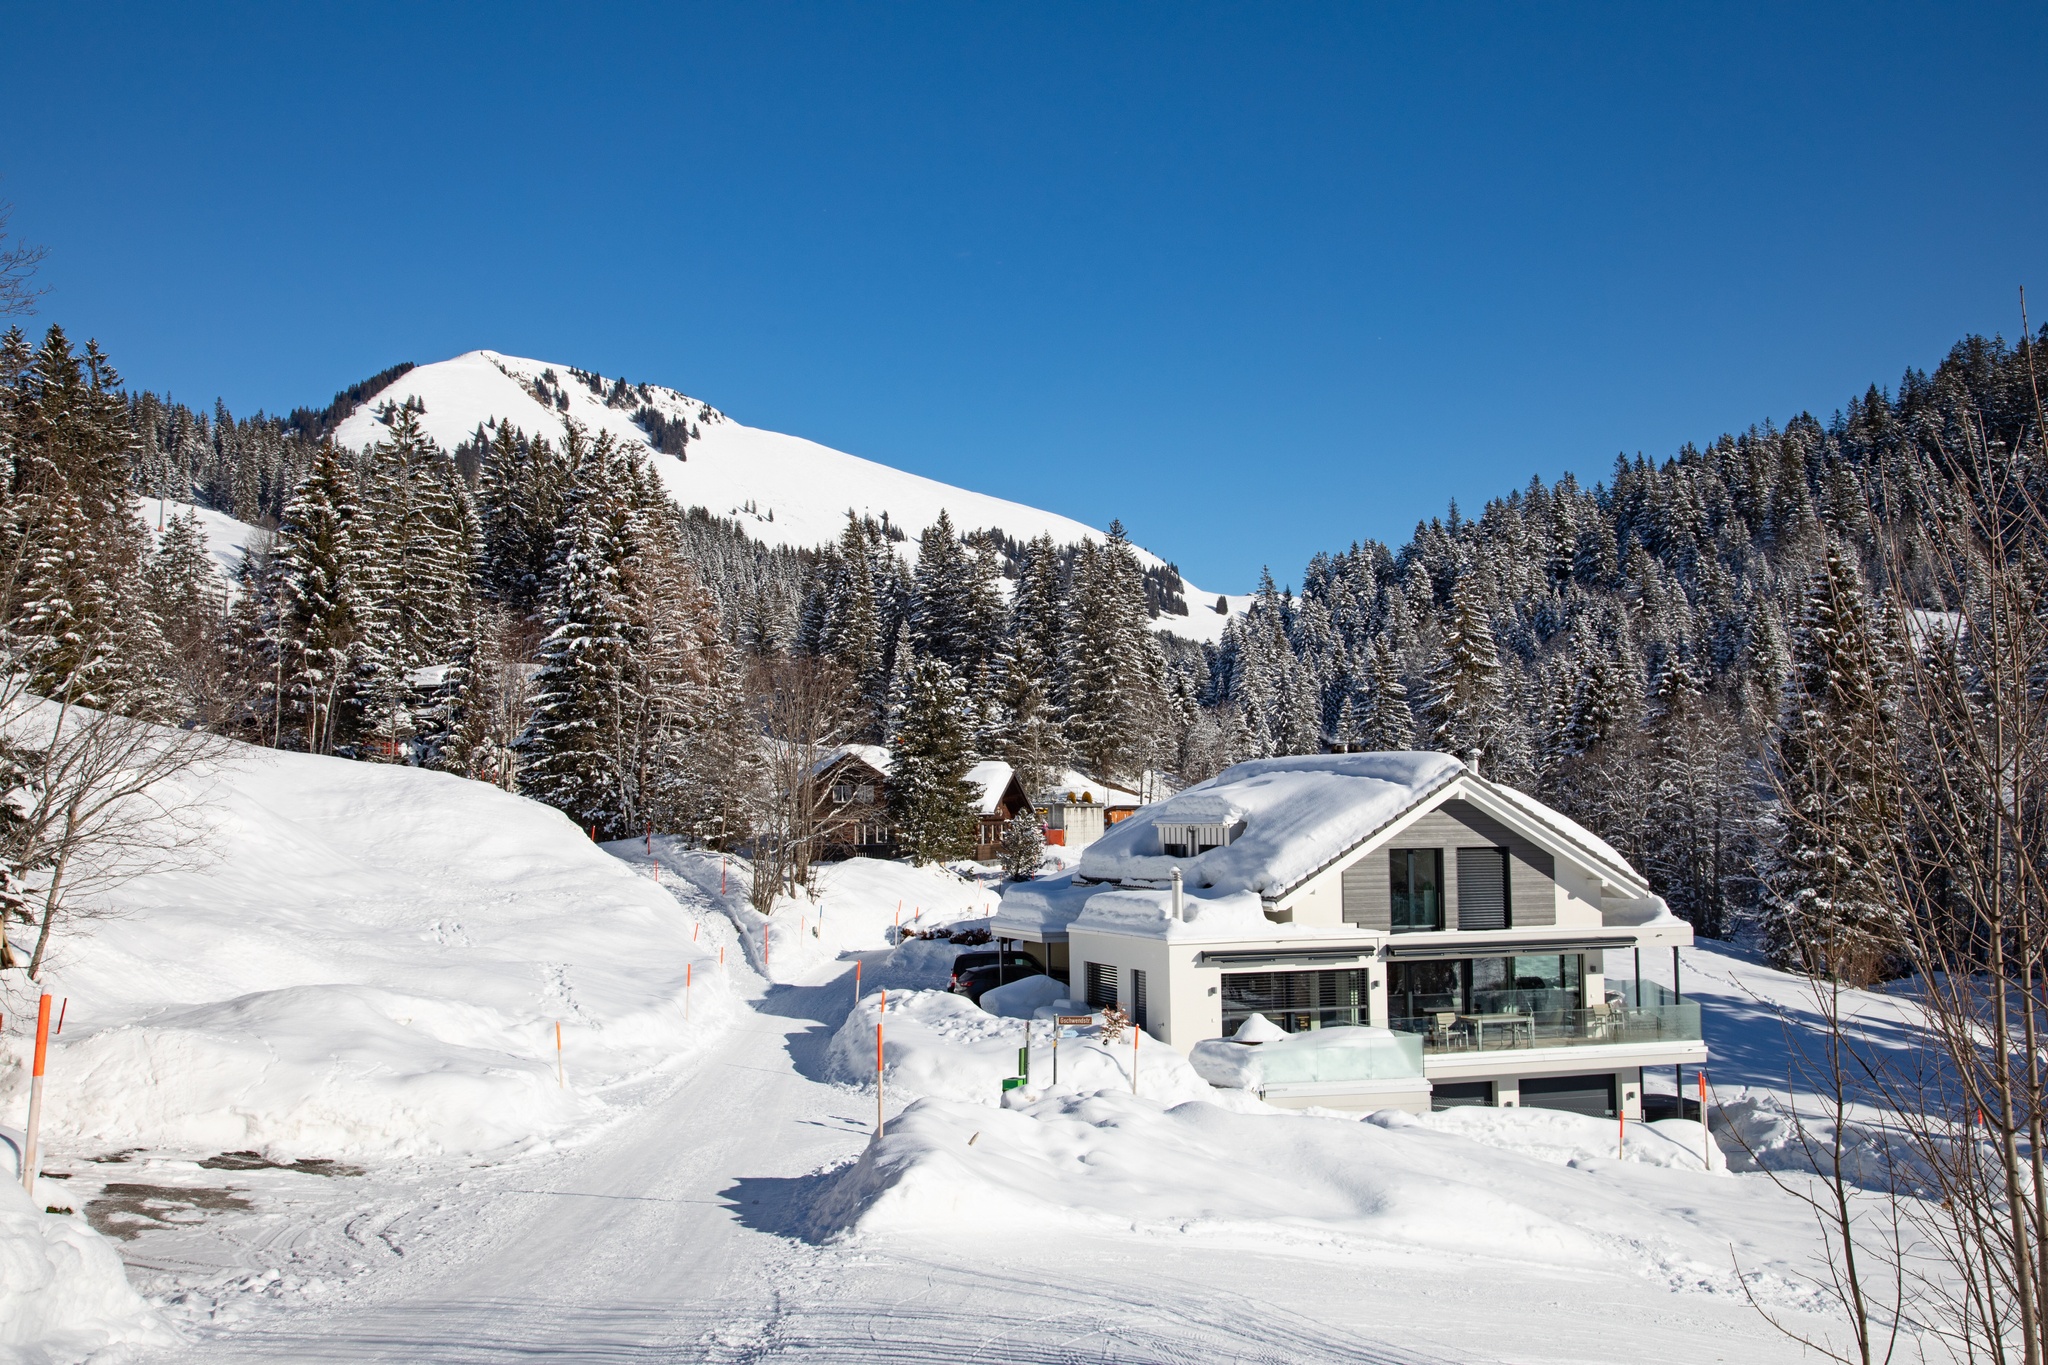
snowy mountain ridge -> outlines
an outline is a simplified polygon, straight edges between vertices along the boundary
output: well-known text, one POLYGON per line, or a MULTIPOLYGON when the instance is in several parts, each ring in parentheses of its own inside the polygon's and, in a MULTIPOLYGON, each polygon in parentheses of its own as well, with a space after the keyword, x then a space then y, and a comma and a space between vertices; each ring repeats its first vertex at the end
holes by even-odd
MULTIPOLYGON (((1065 516, 947 484, 790 435, 748 427, 702 401, 666 387, 607 378, 570 366, 479 350, 409 370, 358 406, 335 432, 336 443, 361 450, 384 438, 392 412, 414 405, 428 434, 451 452, 482 428, 506 421, 525 433, 560 440, 572 420, 593 435, 605 432, 645 448, 670 495, 683 507, 701 506, 714 515, 741 521, 754 538, 770 545, 810 547, 836 540, 849 512, 886 519, 913 539, 945 510, 960 530, 998 529, 1019 541, 1045 532, 1061 545, 1104 538, 1102 531, 1065 516)), ((1155 625, 1194 640, 1216 640, 1228 617, 1215 611, 1216 595, 1185 585, 1188 616, 1160 616, 1155 625)), ((1141 548, 1140 560, 1150 567, 1166 562, 1141 548)), ((1242 610, 1250 598, 1229 598, 1232 613, 1242 610)))

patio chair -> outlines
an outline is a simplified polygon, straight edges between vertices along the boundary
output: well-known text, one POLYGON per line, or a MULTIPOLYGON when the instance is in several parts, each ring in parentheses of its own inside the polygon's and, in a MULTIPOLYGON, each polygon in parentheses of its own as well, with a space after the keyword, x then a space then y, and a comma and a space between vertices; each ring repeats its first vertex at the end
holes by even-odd
POLYGON ((1447 1049, 1463 1049, 1466 1045, 1466 1036, 1455 1012, 1438 1012, 1433 1015, 1434 1026, 1430 1037, 1439 1047, 1447 1049))

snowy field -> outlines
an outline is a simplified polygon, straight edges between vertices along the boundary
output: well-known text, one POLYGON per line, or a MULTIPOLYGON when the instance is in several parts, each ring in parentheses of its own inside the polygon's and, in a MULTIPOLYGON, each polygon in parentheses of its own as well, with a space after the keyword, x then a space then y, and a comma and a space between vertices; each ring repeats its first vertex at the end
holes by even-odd
MULTIPOLYGON (((505 794, 431 773, 260 753, 219 775, 213 861, 126 888, 117 915, 70 943, 55 975, 68 1012, 50 1064, 49 1159, 34 1205, 0 1199, 0 1358, 209 1361, 804 1360, 841 1361, 1792 1361, 1800 1351, 1761 1320, 1747 1298, 1823 1328, 1809 1218, 1741 1153, 1724 1165, 1691 1122, 1633 1126, 1621 1150, 1608 1123, 1537 1110, 1368 1117, 1283 1112, 1208 1085, 1164 1044, 1087 1037, 1062 1044, 1058 1086, 1043 1026, 1033 1036, 1030 1088, 1001 1101, 1026 1025, 942 992, 955 945, 902 932, 983 924, 996 895, 988 874, 857 861, 825 868, 819 894, 759 916, 746 904, 746 865, 660 839, 595 847, 560 816, 505 794), (884 1022, 886 1138, 874 1142, 873 1025, 884 1022), (117 1252, 140 1299, 112 1277, 117 1252)), ((1721 1100, 1784 1088, 1785 1025, 1802 1003, 1792 982, 1739 955, 1704 947, 1684 954, 1686 992, 1703 1000, 1721 1100)), ((6 1002, 0 1117, 20 1122, 25 1041, 19 998, 6 1002)), ((1868 996, 1865 1006, 1911 1041, 1894 1001, 1868 996)))

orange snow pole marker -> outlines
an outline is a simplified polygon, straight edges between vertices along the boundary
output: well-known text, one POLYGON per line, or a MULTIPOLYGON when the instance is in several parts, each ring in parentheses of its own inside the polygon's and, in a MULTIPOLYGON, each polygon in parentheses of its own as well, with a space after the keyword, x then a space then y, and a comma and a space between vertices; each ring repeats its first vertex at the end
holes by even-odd
POLYGON ((693 922, 693 928, 692 939, 693 943, 698 941, 699 932, 701 928, 701 921, 693 922))
POLYGON ((686 1023, 689 1019, 691 1011, 691 995, 693 975, 693 964, 686 963, 686 1023))
POLYGON ((1703 1166, 1711 1172, 1711 1139, 1708 1124, 1708 1088, 1706 1071, 1702 1067, 1698 1072, 1699 1102, 1700 1123, 1703 1131, 1702 1148, 1703 1166))
POLYGON ((855 987, 854 996, 855 994, 854 1005, 857 1007, 861 992, 862 960, 856 959, 855 987))
POLYGON ((1138 1095, 1138 1057, 1139 1037, 1142 1031, 1134 1025, 1132 1029, 1132 1079, 1134 1096, 1138 1095))
POLYGON ((1618 1135, 1617 1160, 1625 1159, 1625 1141, 1626 1119, 1625 1108, 1618 1107, 1618 1135))
POLYGON ((39 999, 36 1038, 33 1057, 29 1115, 23 1156, 22 1185, 32 1198, 39 1165, 39 1126, 43 1097, 47 1048, 50 1029, 51 997, 45 992, 39 999))
POLYGON ((725 964, 725 947, 721 944, 719 951, 719 962, 722 969, 725 964))
POLYGON ((558 1087, 565 1088, 565 1073, 563 1068, 562 1047, 562 1034, 560 1021, 555 1022, 555 1039, 557 1044, 558 1060, 558 1087))
POLYGON ((885 1135, 883 1084, 884 1028, 883 1017, 886 1012, 886 989, 881 994, 876 1030, 877 1127, 876 1134, 878 1139, 885 1135))

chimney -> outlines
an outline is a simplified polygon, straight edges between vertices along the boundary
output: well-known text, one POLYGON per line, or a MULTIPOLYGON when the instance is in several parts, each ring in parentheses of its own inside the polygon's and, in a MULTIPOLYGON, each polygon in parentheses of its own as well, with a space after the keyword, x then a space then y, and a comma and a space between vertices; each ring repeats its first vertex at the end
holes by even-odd
POLYGON ((1481 775, 1481 760, 1483 751, 1477 747, 1467 751, 1466 758, 1466 764, 1473 775, 1477 776, 1481 775))
POLYGON ((1184 921, 1183 880, 1181 870, 1176 866, 1171 873, 1172 899, 1172 918, 1176 921, 1184 921))

